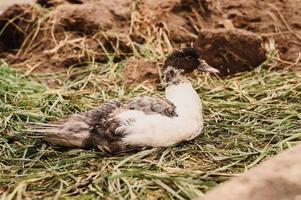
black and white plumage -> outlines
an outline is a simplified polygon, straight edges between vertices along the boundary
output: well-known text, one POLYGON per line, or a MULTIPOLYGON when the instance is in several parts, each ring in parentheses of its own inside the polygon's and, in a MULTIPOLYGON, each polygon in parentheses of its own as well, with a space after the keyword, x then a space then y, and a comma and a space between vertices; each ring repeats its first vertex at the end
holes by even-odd
POLYGON ((165 98, 159 97, 142 96, 133 98, 123 102, 115 100, 106 102, 99 107, 83 113, 73 115, 66 119, 53 123, 41 125, 33 132, 44 134, 46 141, 52 144, 65 147, 80 148, 93 148, 106 151, 112 153, 117 153, 143 147, 164 147, 176 144, 182 141, 187 141, 193 139, 201 133, 203 128, 202 104, 199 96, 193 88, 190 82, 184 78, 183 73, 189 73, 196 69, 214 73, 219 71, 211 67, 204 61, 200 59, 198 52, 192 48, 183 48, 185 49, 176 50, 166 59, 165 64, 164 80, 166 85, 165 94, 165 98))

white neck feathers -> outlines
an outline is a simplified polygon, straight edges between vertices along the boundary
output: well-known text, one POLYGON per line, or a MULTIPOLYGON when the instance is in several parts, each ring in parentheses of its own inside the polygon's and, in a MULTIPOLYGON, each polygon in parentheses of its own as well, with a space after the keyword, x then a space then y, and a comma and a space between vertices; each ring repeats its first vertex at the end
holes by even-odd
POLYGON ((184 115, 189 115, 196 114, 201 115, 202 110, 201 103, 199 96, 193 88, 190 82, 186 80, 184 80, 179 83, 175 85, 175 84, 168 86, 165 91, 166 98, 172 102, 176 107, 176 111, 179 116, 184 115))

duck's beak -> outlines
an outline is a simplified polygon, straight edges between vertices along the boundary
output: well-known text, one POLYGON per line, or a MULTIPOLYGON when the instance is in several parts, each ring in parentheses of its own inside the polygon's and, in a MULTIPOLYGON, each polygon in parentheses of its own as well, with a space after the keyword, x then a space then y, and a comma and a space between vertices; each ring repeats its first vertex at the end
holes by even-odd
POLYGON ((200 71, 212 73, 217 74, 215 73, 220 73, 220 71, 212 67, 208 64, 207 63, 205 60, 200 59, 199 62, 200 60, 200 64, 197 69, 200 71))

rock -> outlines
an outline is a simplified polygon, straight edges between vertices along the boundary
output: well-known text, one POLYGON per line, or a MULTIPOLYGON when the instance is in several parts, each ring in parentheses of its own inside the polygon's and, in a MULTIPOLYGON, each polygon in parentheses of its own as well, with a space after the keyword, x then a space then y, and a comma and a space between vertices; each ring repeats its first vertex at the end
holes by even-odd
POLYGON ((202 57, 212 66, 220 70, 221 75, 225 75, 234 74, 240 72, 252 70, 266 60, 265 51, 262 46, 262 39, 258 36, 250 32, 236 29, 231 30, 223 29, 207 29, 209 30, 204 30, 199 33, 198 39, 194 45, 198 50, 202 57))
POLYGON ((264 162, 257 167, 242 175, 241 177, 235 178, 219 186, 211 191, 203 198, 199 198, 198 200, 251 200, 301 200, 301 155, 301 143, 291 149, 264 162))

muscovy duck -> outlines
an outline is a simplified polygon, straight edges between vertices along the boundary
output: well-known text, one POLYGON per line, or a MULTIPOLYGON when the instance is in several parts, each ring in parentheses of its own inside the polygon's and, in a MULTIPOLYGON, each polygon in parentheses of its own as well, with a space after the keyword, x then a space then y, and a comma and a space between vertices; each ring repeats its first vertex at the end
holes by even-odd
POLYGON ((32 131, 38 134, 43 134, 46 141, 54 145, 73 148, 96 149, 112 153, 117 153, 145 147, 167 147, 185 141, 191 140, 200 134, 203 128, 203 120, 202 103, 198 94, 193 88, 191 83, 182 75, 196 70, 214 73, 218 73, 218 70, 208 65, 205 61, 201 59, 199 53, 193 48, 185 48, 174 50, 167 58, 164 65, 165 98, 153 96, 141 96, 133 98, 123 102, 116 100, 105 102, 100 106, 89 111, 73 115, 63 120, 53 123, 41 124, 32 131))

